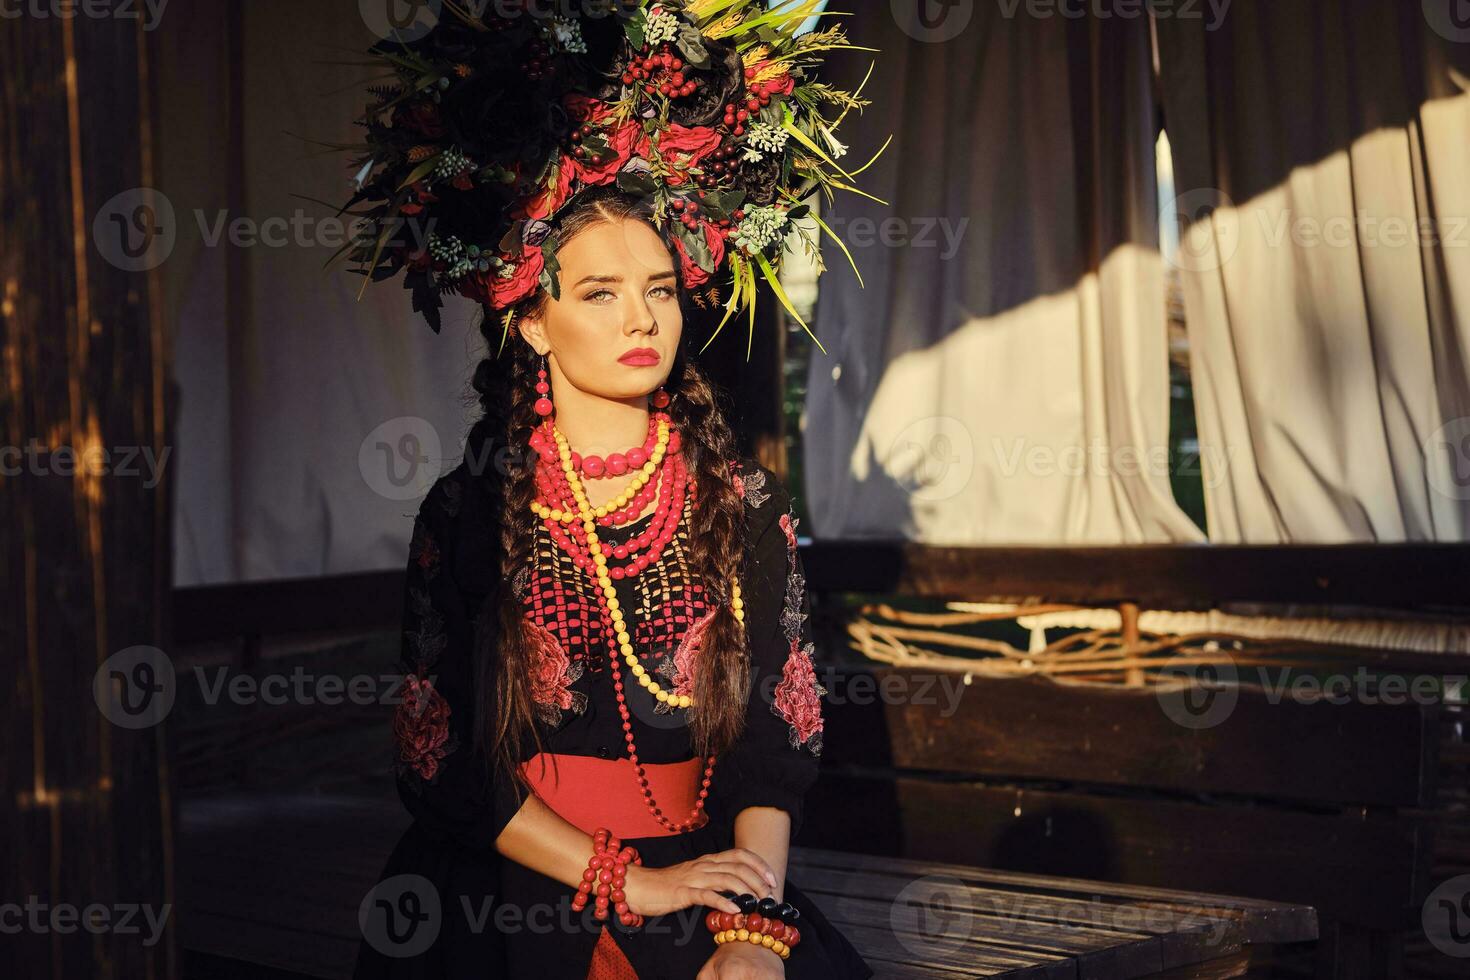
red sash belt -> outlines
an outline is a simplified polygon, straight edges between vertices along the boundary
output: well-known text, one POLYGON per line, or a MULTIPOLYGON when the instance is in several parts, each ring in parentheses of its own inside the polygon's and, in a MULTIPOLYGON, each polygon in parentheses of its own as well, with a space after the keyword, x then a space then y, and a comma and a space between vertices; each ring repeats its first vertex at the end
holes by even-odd
MULTIPOLYGON (((675 833, 662 825, 649 809, 642 794, 632 762, 629 758, 608 759, 572 754, 539 753, 520 768, 539 798, 558 814, 585 833, 591 834, 599 827, 606 827, 622 839, 669 836, 675 833)), ((664 764, 642 764, 651 792, 664 815, 675 822, 686 819, 698 798, 705 760, 697 756, 681 762, 664 764)))

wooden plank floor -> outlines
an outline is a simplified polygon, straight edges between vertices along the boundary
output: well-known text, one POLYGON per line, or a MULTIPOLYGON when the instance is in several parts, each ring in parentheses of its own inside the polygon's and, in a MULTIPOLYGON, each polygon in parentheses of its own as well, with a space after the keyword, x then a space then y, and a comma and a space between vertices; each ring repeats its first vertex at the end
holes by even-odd
MULTIPOLYGON (((795 847, 789 875, 850 937, 881 977, 944 980, 977 977, 1116 980, 1157 975, 1231 976, 1230 967, 1200 969, 1200 964, 1244 963, 1255 948, 1316 938, 1316 916, 1312 909, 1286 904, 985 870, 971 867, 795 847)), ((200 956, 243 961, 308 977, 349 977, 358 944, 357 908, 408 821, 397 801, 301 794, 215 797, 184 802, 180 827, 178 919, 185 948, 200 956)))

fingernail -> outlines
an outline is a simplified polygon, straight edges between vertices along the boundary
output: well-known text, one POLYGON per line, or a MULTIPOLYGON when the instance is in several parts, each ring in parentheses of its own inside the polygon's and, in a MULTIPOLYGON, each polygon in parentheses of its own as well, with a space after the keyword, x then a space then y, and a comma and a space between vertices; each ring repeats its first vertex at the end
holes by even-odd
POLYGON ((767 881, 774 887, 776 885, 776 881, 775 877, 771 872, 767 872, 765 876, 767 881))

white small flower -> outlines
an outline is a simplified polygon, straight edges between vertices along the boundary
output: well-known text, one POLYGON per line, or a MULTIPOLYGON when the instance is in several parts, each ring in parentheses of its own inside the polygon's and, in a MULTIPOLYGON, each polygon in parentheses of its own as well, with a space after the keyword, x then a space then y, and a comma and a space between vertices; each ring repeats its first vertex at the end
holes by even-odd
POLYGON ((458 176, 465 171, 473 168, 473 164, 462 151, 455 147, 449 147, 441 155, 433 171, 433 177, 437 180, 450 180, 458 176))
POLYGON ((547 32, 551 38, 560 49, 572 53, 587 53, 587 47, 578 21, 562 17, 554 17, 547 32))
POLYGON ((822 127, 819 131, 829 148, 829 154, 834 160, 840 158, 848 151, 848 147, 836 139, 829 129, 822 127))
POLYGON ((786 130, 774 124, 765 122, 755 122, 749 128, 745 137, 746 144, 744 159, 748 162, 761 162, 767 152, 778 155, 784 151, 789 135, 786 130))
POLYGON ((762 252, 771 244, 780 238, 788 222, 787 212, 772 206, 747 209, 735 236, 735 242, 751 254, 762 252))
POLYGON ((679 34, 679 23, 677 18, 672 14, 665 11, 660 11, 649 18, 645 31, 645 40, 650 47, 656 47, 660 44, 674 40, 679 34))
POLYGON ((361 190, 364 183, 371 171, 376 161, 370 159, 354 177, 356 189, 361 190))

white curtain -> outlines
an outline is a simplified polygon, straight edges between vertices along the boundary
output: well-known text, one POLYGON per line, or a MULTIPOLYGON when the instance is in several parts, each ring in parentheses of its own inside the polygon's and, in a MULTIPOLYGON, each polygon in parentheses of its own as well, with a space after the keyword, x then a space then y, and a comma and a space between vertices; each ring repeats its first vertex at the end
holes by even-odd
POLYGON ((458 461, 473 409, 466 386, 483 348, 467 301, 449 300, 442 332, 437 337, 411 311, 408 295, 394 283, 376 284, 358 301, 359 276, 321 268, 337 245, 330 209, 301 198, 341 203, 350 194, 348 154, 322 152, 302 139, 349 142, 361 137, 351 121, 364 107, 367 69, 329 64, 353 58, 374 41, 353 5, 256 0, 239 6, 238 23, 211 5, 180 5, 163 18, 157 32, 161 189, 173 207, 179 240, 164 265, 181 403, 174 457, 176 481, 176 586, 401 568, 419 495, 440 471, 458 461), (260 241, 210 243, 222 216, 261 233, 260 241), (242 100, 238 143, 233 138, 230 79, 234 71, 242 100), (232 158, 243 161, 232 192, 232 158), (231 45, 238 45, 238 68, 231 68, 231 45))
POLYGON ((807 486, 815 538, 899 537, 938 545, 1198 542, 1203 536, 1172 498, 1168 474, 1168 392, 1165 301, 1154 171, 1155 119, 1147 20, 1005 17, 997 4, 961 5, 937 26, 918 21, 919 4, 897 4, 896 18, 863 12, 849 21, 849 34, 882 54, 843 53, 831 59, 834 78, 851 90, 877 58, 865 95, 875 103, 842 124, 852 149, 841 161, 856 167, 892 132, 894 146, 858 180, 887 206, 840 191, 827 219, 851 246, 866 286, 862 289, 838 247, 828 243, 814 330, 830 354, 814 351, 803 433, 807 486))
POLYGON ((1158 21, 1164 94, 1177 179, 1183 277, 1210 537, 1213 541, 1263 543, 1458 541, 1470 534, 1470 223, 1470 100, 1464 88, 1470 35, 1430 5, 1379 0, 1294 0, 1288 3, 1237 3, 1215 31, 1189 20, 1158 21))

